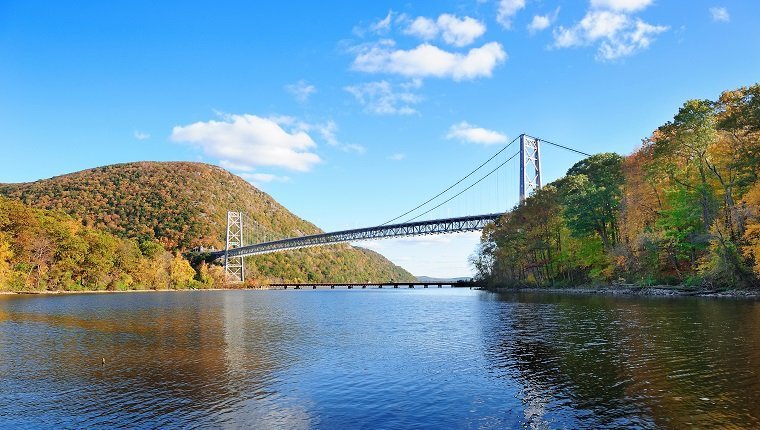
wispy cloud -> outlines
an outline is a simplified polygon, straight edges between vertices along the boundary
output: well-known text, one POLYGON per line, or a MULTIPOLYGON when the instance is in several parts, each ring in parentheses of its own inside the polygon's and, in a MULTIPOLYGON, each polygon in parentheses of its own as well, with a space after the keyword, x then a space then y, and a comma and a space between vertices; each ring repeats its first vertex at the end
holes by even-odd
MULTIPOLYGON (((439 235, 437 236, 412 236, 393 239, 393 243, 398 245, 413 246, 433 246, 452 243, 452 238, 447 235, 439 235)), ((353 245, 379 251, 381 250, 389 244, 387 241, 359 241, 351 244, 353 245)))
POLYGON ((226 160, 220 160, 219 165, 224 168, 231 171, 242 171, 244 172, 254 170, 254 167, 249 165, 238 163, 232 161, 226 160))
POLYGON ((372 34, 383 35, 389 33, 393 27, 394 21, 403 20, 405 15, 400 15, 392 10, 389 10, 385 17, 372 21, 369 25, 363 24, 358 25, 353 28, 353 34, 359 37, 364 37, 368 34, 372 34), (397 18, 394 20, 394 15, 397 18))
POLYGON ((419 103, 423 99, 411 90, 420 82, 394 85, 387 81, 382 81, 370 82, 344 87, 346 91, 353 95, 356 100, 363 106, 367 112, 382 115, 410 115, 419 113, 413 106, 419 103))
POLYGON ((384 33, 389 31, 391 27, 392 19, 394 12, 390 9, 385 18, 381 19, 370 26, 371 31, 378 33, 384 33))
POLYGON ((315 129, 328 145, 335 147, 340 150, 346 152, 351 152, 361 154, 367 150, 363 146, 356 144, 345 143, 340 141, 337 137, 338 125, 332 120, 327 121, 327 122, 315 125, 315 129))
POLYGON ((293 84, 289 84, 285 86, 286 90, 294 96, 296 100, 302 103, 307 102, 310 96, 317 91, 315 86, 311 84, 304 80, 300 80, 293 84))
POLYGON ((134 138, 141 141, 146 140, 150 138, 150 134, 148 133, 137 130, 134 130, 133 134, 134 138))
POLYGON ((728 11, 725 7, 710 7, 709 11, 713 21, 718 22, 730 22, 730 15, 728 11))
POLYGON ((447 139, 457 139, 461 141, 478 144, 487 145, 499 144, 507 142, 507 136, 499 132, 476 126, 464 121, 451 126, 446 136, 447 139))
POLYGON ((405 159, 406 157, 407 156, 403 153, 395 153, 391 155, 386 158, 393 161, 400 161, 405 159))

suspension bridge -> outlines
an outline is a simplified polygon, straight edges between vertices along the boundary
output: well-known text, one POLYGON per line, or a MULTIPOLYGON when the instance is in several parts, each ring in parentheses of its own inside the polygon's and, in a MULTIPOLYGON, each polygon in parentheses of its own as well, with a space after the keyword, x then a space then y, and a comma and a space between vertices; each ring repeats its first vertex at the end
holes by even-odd
POLYGON ((519 203, 542 185, 541 154, 541 143, 586 156, 590 155, 585 152, 532 136, 521 134, 472 171, 444 190, 415 207, 388 221, 377 226, 295 237, 283 238, 255 243, 247 243, 245 232, 245 213, 229 211, 227 217, 227 229, 225 249, 211 253, 212 259, 223 259, 226 274, 232 282, 243 282, 245 278, 244 257, 303 248, 341 243, 404 237, 415 236, 447 234, 482 230, 487 224, 498 219, 504 212, 438 218, 426 220, 418 220, 443 207, 483 183, 489 178, 497 177, 496 185, 498 189, 498 177, 500 170, 514 160, 519 164, 519 203), (506 151, 517 141, 519 147, 516 152, 508 156, 506 151), (480 171, 483 176, 476 176, 480 171), (406 217, 404 221, 398 221, 406 217))

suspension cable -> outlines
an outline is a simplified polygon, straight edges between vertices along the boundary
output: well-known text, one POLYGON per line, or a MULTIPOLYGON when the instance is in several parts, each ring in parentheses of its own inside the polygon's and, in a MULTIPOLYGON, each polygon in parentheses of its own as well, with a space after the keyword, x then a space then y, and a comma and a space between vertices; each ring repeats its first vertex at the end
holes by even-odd
POLYGON ((534 136, 534 139, 536 139, 542 142, 573 152, 587 156, 591 156, 591 154, 586 153, 582 151, 578 150, 565 146, 540 138, 535 138, 534 136))
POLYGON ((438 194, 412 209, 380 225, 383 226, 391 223, 411 213, 434 200, 450 190, 462 182, 488 163, 496 157, 510 146, 521 137, 519 135, 510 142, 495 154, 472 171, 455 183, 438 194))
POLYGON ((447 203, 465 192, 485 179, 500 168, 513 159, 520 153, 519 151, 514 154, 505 161, 499 165, 477 181, 470 185, 466 188, 461 191, 448 199, 434 207, 406 221, 406 223, 413 221, 430 212, 438 208, 444 204, 447 203))

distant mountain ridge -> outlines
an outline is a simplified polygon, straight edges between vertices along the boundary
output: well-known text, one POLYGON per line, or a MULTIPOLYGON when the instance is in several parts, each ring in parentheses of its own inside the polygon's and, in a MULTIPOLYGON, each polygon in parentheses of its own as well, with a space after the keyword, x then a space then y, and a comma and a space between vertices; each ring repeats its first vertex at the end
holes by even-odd
MULTIPOLYGON (((227 210, 241 210, 256 224, 251 233, 254 240, 289 237, 323 232, 314 225, 294 215, 268 195, 241 178, 217 166, 193 162, 133 162, 99 167, 28 183, 0 184, 0 194, 38 208, 63 211, 83 221, 84 225, 104 230, 125 238, 157 241, 170 250, 184 251, 198 246, 224 248, 227 210)), ((251 257, 249 275, 269 280, 308 281, 362 281, 391 278, 413 280, 413 276, 375 252, 345 244, 251 257)))
POLYGON ((463 282, 470 281, 471 277, 444 278, 424 276, 417 276, 417 281, 422 282, 458 282, 462 281, 463 282))

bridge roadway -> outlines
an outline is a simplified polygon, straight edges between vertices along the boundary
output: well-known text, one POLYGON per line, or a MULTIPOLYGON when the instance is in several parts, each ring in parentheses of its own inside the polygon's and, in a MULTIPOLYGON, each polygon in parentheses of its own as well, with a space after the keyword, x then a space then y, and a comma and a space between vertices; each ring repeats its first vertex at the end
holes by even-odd
POLYGON ((438 282, 393 282, 345 283, 273 283, 268 285, 268 288, 276 288, 286 289, 290 288, 297 289, 303 289, 311 287, 313 289, 320 287, 329 287, 334 290, 337 287, 345 287, 348 289, 373 287, 381 289, 385 287, 399 288, 400 286, 404 286, 408 288, 422 287, 427 288, 431 286, 435 286, 442 289, 444 285, 452 288, 467 287, 471 287, 475 284, 468 282, 436 281, 438 282))
POLYGON ((487 223, 494 221, 504 214, 501 213, 489 214, 394 224, 326 233, 278 240, 233 248, 226 251, 218 251, 211 254, 213 258, 224 258, 226 252, 228 257, 236 257, 257 255, 293 249, 341 243, 409 236, 415 236, 441 234, 482 230, 487 223))

